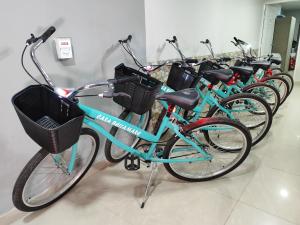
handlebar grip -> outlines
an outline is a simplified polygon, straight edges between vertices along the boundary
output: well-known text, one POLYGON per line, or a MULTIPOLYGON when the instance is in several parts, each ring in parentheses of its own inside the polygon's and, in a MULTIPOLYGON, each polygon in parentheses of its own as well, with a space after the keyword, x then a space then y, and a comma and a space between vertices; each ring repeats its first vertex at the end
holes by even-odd
POLYGON ((185 62, 188 63, 198 63, 198 60, 196 59, 186 59, 185 62))
POLYGON ((127 41, 131 41, 132 39, 132 35, 128 35, 127 41))
POLYGON ((53 26, 49 27, 40 37, 41 40, 42 38, 43 42, 44 43, 56 30, 57 29, 53 26))
POLYGON ((236 42, 238 43, 239 41, 236 37, 233 38, 235 41, 236 42))

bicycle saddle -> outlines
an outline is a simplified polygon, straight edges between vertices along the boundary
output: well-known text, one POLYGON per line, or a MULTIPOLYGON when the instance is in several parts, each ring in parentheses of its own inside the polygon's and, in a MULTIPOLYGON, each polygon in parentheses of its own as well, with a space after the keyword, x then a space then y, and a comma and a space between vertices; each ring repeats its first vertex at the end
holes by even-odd
POLYGON ((254 67, 254 70, 261 69, 265 70, 269 69, 270 65, 271 67, 271 62, 267 61, 254 61, 249 64, 254 67))
POLYGON ((237 73, 241 75, 246 77, 250 77, 253 73, 254 72, 252 67, 246 66, 233 66, 229 68, 235 73, 237 73))
POLYGON ((190 88, 188 89, 184 89, 179 91, 168 93, 160 94, 156 96, 157 101, 158 100, 162 100, 168 102, 168 104, 173 104, 178 106, 186 110, 190 110, 194 108, 197 105, 200 98, 199 94, 198 93, 195 89, 190 88))
POLYGON ((279 59, 275 59, 271 58, 270 60, 271 64, 273 63, 277 65, 280 65, 281 64, 281 60, 279 59))
POLYGON ((209 81, 214 85, 218 83, 220 81, 225 82, 229 82, 233 75, 233 71, 229 69, 221 69, 217 70, 210 70, 203 72, 203 78, 204 78, 209 81))

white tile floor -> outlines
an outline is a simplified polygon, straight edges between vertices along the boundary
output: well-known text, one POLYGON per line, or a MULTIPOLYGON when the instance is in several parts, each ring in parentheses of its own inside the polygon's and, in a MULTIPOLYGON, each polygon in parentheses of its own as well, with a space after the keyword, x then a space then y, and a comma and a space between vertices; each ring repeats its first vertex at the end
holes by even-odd
POLYGON ((122 164, 103 169, 103 163, 95 165, 84 180, 69 194, 53 206, 41 211, 33 213, 23 213, 14 209, 0 218, 0 225, 15 224, 57 224, 61 225, 68 224, 74 225, 78 224, 133 225, 161 224, 216 225, 283 225, 300 224, 300 103, 300 87, 298 84, 292 94, 276 115, 271 131, 262 143, 255 147, 244 164, 235 171, 222 179, 201 183, 184 183, 171 177, 161 167, 156 187, 144 209, 138 208, 143 195, 146 178, 149 174, 149 169, 143 169, 137 172, 129 172, 124 170, 122 164))

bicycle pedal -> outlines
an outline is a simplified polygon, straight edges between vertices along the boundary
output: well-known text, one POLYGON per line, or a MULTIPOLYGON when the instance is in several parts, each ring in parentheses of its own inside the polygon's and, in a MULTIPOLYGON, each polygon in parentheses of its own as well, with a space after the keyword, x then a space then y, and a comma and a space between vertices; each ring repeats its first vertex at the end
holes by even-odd
POLYGON ((164 149, 162 147, 158 147, 156 150, 156 155, 158 158, 162 158, 163 157, 163 153, 164 149))
POLYGON ((132 154, 130 154, 125 158, 124 162, 124 165, 125 169, 131 171, 135 171, 139 169, 140 169, 140 158, 132 154))

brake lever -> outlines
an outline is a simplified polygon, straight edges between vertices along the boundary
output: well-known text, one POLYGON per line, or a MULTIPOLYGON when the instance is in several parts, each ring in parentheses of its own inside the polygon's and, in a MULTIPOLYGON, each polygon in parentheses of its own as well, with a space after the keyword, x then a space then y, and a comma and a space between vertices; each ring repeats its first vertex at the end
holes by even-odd
POLYGON ((128 35, 127 39, 123 40, 121 40, 117 41, 121 44, 126 43, 129 41, 130 43, 132 39, 132 35, 128 35))
POLYGON ((34 34, 31 33, 30 36, 31 34, 31 38, 27 39, 26 42, 27 45, 31 45, 31 44, 36 42, 36 41, 39 39, 35 37, 34 34))

